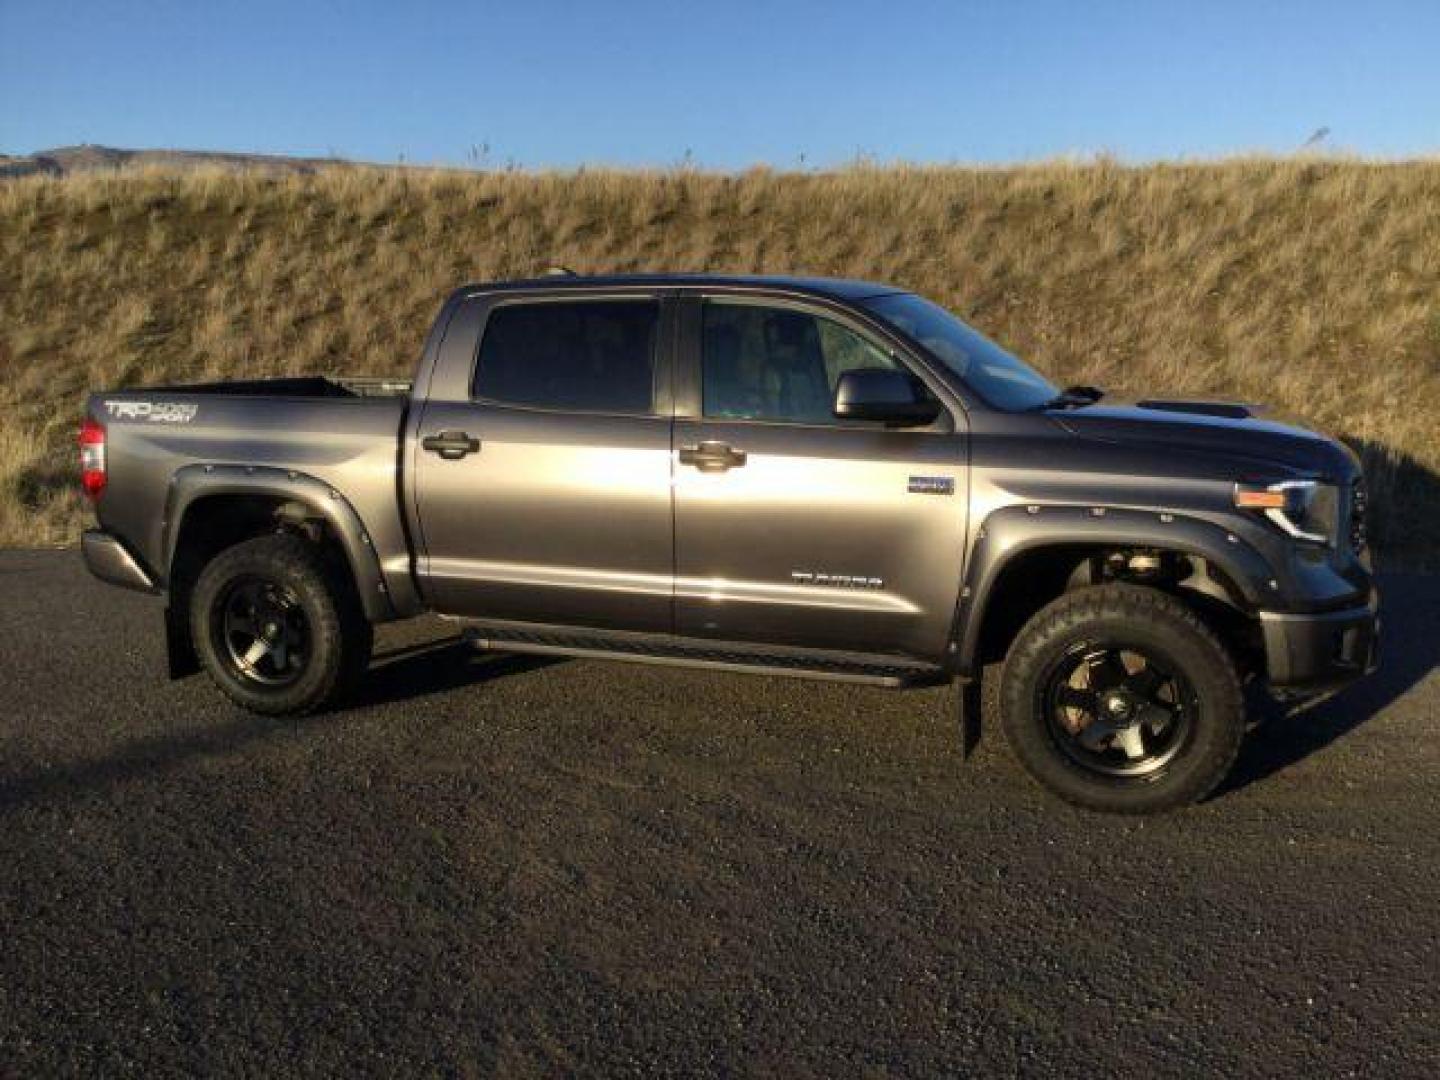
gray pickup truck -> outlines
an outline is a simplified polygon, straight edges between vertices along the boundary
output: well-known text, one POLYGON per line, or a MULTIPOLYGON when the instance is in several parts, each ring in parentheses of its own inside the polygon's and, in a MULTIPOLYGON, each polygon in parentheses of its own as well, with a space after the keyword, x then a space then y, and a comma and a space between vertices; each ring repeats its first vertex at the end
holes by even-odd
POLYGON ((885 285, 825 279, 663 275, 547 278, 460 288, 442 306, 412 380, 296 378, 104 392, 90 398, 80 437, 83 480, 100 525, 83 536, 84 559, 100 579, 162 595, 172 676, 204 668, 234 702, 265 714, 304 713, 335 699, 367 669, 374 624, 431 611, 461 621, 480 647, 843 680, 899 688, 961 679, 961 720, 974 724, 982 666, 1003 659, 1000 720, 1019 759, 1040 782, 1079 805, 1139 814, 1203 798, 1230 770, 1247 726, 1242 685, 1255 678, 1285 696, 1326 691, 1373 669, 1379 620, 1366 542, 1365 486, 1355 457, 1338 442, 1225 403, 1173 400, 1112 403, 1091 387, 1063 391, 939 306, 885 285))

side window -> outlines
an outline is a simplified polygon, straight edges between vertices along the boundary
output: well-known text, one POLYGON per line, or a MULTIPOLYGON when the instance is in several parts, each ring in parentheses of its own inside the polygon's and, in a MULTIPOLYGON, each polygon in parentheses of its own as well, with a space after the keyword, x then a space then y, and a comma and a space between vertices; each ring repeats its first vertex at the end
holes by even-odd
POLYGON ((472 389, 474 396, 505 404, 565 410, 623 413, 647 413, 653 410, 654 357, 659 304, 651 300, 626 301, 541 302, 498 306, 487 317, 472 389))
POLYGON ((703 408, 706 417, 839 425, 831 412, 836 384, 843 371, 872 368, 898 369, 898 363, 871 342, 836 321, 793 309, 707 300, 703 310, 702 346, 703 408))

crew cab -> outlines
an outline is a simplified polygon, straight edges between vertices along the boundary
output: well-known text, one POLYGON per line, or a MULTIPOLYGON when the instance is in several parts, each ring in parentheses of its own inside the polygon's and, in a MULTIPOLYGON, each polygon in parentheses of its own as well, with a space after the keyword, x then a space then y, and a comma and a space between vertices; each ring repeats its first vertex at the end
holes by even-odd
POLYGON ((90 397, 80 437, 83 480, 99 523, 82 537, 85 562, 100 579, 163 596, 172 676, 203 668, 235 703, 265 714, 302 713, 337 701, 366 671, 374 625, 431 611, 460 621, 480 647, 843 680, 898 688, 961 680, 962 715, 972 724, 981 670, 1001 659, 1001 723, 1021 763, 1060 796, 1089 807, 1139 814, 1202 799, 1230 770, 1247 727, 1242 684, 1258 679, 1284 695, 1325 692, 1366 673, 1376 662, 1377 602, 1366 543, 1365 485, 1355 456, 1337 441, 1226 403, 1160 399, 1115 403, 1088 386, 1063 390, 939 306, 896 287, 831 279, 689 275, 563 277, 461 287, 443 303, 411 380, 313 377, 105 391, 90 397))

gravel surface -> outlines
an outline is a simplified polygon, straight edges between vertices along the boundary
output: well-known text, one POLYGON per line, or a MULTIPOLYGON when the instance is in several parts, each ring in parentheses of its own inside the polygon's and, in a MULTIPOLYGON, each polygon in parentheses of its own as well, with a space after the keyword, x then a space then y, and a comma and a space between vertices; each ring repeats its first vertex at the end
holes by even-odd
POLYGON ((972 1072, 1041 1075, 1435 1075, 1440 1069, 1440 739, 1440 578, 1387 577, 1383 674, 1298 718, 1275 715, 1251 737, 1231 785, 1202 807, 1160 819, 1112 819, 1064 808, 1025 780, 990 726, 976 758, 959 760, 952 689, 903 692, 590 662, 549 662, 473 653, 439 620, 386 629, 360 705, 299 723, 266 721, 231 708, 203 678, 167 683, 155 601, 93 583, 74 553, 0 552, 0 583, 9 599, 0 639, 0 1073, 513 1074, 645 1071, 806 1075, 972 1072))

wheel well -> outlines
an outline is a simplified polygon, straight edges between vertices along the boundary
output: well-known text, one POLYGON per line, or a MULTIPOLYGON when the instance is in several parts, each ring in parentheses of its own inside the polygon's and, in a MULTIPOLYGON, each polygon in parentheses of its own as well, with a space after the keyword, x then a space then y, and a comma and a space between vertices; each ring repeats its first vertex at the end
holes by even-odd
POLYGON ((1193 608, 1221 637, 1246 671, 1264 661, 1258 620, 1235 583, 1217 564, 1197 554, 1161 548, 1128 546, 1054 545, 1021 552, 1003 567, 986 600, 976 647, 976 666, 1003 660, 1023 626, 1043 607, 1067 591, 1110 581, 1126 581, 1167 591, 1193 608))
POLYGON ((299 536, 318 547, 327 561, 340 571, 341 580, 354 581, 342 542, 324 517, 304 503, 269 495, 227 493, 201 497, 188 507, 176 539, 167 582, 171 608, 183 612, 188 609, 189 592, 204 567, 220 552, 236 544, 261 536, 282 532, 299 536))

